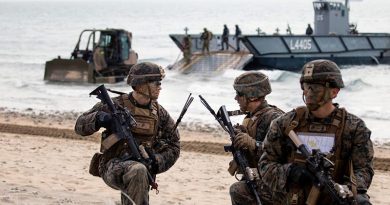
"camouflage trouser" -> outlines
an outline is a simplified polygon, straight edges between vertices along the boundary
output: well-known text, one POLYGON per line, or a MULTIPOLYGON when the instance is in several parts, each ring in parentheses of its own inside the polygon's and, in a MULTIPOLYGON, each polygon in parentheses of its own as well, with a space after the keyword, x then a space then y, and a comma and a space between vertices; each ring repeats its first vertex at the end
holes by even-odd
POLYGON ((203 40, 203 42, 202 53, 204 54, 206 50, 208 55, 209 53, 209 41, 207 40, 203 40))
POLYGON ((183 54, 183 56, 187 65, 188 64, 192 61, 191 60, 192 54, 190 49, 184 49, 183 54))
MULTIPOLYGON (((148 197, 149 186, 147 174, 147 168, 142 164, 138 162, 129 160, 124 161, 117 158, 114 158, 106 163, 106 169, 102 172, 102 177, 105 183, 112 188, 119 190, 126 194, 138 205, 149 205, 149 195, 148 197)), ((123 194, 121 194, 122 198, 122 205, 132 205, 133 203, 123 194)))
MULTIPOLYGON (((233 205, 256 205, 256 200, 254 196, 249 189, 245 181, 240 181, 235 183, 230 186, 230 193, 232 204, 233 205)), ((271 194, 268 188, 260 182, 257 182, 257 187, 258 185, 257 192, 260 197, 261 203, 266 205, 269 204, 269 205, 274 204, 272 200, 271 194)))

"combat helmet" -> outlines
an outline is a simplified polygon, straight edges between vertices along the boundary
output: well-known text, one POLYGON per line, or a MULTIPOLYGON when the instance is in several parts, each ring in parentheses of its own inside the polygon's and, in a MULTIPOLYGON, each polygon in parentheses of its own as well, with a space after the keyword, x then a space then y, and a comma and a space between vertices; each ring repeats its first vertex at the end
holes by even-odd
POLYGON ((262 97, 267 95, 271 93, 272 90, 270 84, 268 77, 264 74, 260 72, 254 71, 250 71, 252 72, 247 72, 242 74, 235 79, 233 86, 237 93, 246 96, 247 98, 254 97, 262 97))
POLYGON ((147 62, 142 62, 144 63, 139 63, 132 66, 129 72, 129 74, 127 78, 127 83, 131 86, 135 86, 155 81, 160 81, 165 77, 165 73, 163 68, 160 66, 153 63, 147 62))
POLYGON ((316 60, 306 63, 303 67, 300 80, 301 88, 304 82, 305 83, 317 83, 326 85, 326 87, 337 88, 342 88, 345 86, 344 85, 341 74, 340 69, 337 65, 337 64, 329 60, 319 59, 321 60, 316 60))

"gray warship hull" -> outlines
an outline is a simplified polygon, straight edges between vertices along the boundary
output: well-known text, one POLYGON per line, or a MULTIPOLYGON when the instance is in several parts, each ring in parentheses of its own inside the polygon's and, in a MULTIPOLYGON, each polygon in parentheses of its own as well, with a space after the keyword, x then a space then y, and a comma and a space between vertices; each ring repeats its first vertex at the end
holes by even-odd
MULTIPOLYGON (((240 36, 241 44, 234 44, 236 47, 240 45, 240 52, 251 54, 243 58, 240 62, 241 67, 235 66, 235 69, 253 70, 254 69, 277 69, 293 71, 300 70, 304 64, 310 61, 318 59, 326 59, 334 61, 339 65, 355 65, 390 64, 390 33, 359 33, 357 29, 357 24, 349 24, 349 0, 347 0, 343 3, 338 1, 324 0, 317 0, 313 2, 314 16, 314 32, 309 23, 304 35, 292 35, 290 27, 288 25, 288 35, 279 35, 279 28, 274 35, 266 35, 258 30, 258 35, 246 35, 240 36)), ((201 42, 198 35, 191 35, 192 41, 192 51, 196 52, 200 50, 201 42)), ((210 50, 217 51, 221 48, 220 45, 221 36, 217 35, 210 43, 210 50)), ((181 43, 184 35, 170 35, 172 39, 178 47, 182 49, 181 43)), ((214 60, 215 58, 209 57, 208 59, 214 60)), ((220 68, 225 64, 220 63, 220 68)), ((234 39, 230 37, 229 42, 234 39)), ((234 46, 229 46, 234 49, 234 46)))
MULTIPOLYGON (((365 65, 390 64, 390 34, 370 34, 348 35, 315 35, 311 36, 303 35, 245 35, 240 37, 240 55, 246 55, 247 57, 242 59, 238 66, 229 67, 229 69, 258 70, 256 69, 276 69, 292 71, 299 71, 306 62, 317 59, 328 59, 333 61, 340 65, 365 65)), ((220 43, 217 38, 221 35, 216 35, 216 38, 210 41, 210 51, 216 51, 206 57, 211 61, 217 59, 217 55, 228 52, 235 53, 236 42, 231 35, 228 42, 231 42, 230 51, 220 51, 220 43)), ((193 53, 201 53, 202 43, 200 35, 191 35, 192 45, 191 49, 193 53)), ((185 34, 173 34, 169 36, 181 50, 182 48, 182 40, 185 34)), ((195 64, 191 67, 201 66, 202 68, 212 63, 202 61, 202 65, 195 64)), ((208 70, 214 70, 222 66, 211 66, 208 70)), ((177 63, 175 67, 181 67, 177 63)), ((219 64, 223 65, 223 61, 219 64)))
POLYGON ((297 71, 301 69, 304 64, 312 60, 319 59, 328 59, 333 61, 340 65, 365 65, 390 64, 390 34, 362 34, 360 35, 336 35, 332 36, 326 35, 308 36, 304 35, 296 36, 298 35, 272 36, 243 36, 242 41, 245 46, 253 55, 252 62, 247 65, 244 70, 258 69, 277 69, 293 71, 297 71))

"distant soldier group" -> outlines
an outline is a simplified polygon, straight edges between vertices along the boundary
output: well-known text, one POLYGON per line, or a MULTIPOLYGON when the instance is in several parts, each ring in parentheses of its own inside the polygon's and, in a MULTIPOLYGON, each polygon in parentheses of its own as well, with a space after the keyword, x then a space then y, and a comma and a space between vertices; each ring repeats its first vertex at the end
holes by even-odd
MULTIPOLYGON (((189 64, 191 62, 192 52, 192 40, 190 35, 186 33, 181 43, 181 49, 183 53, 185 64, 189 64)), ((213 33, 206 28, 204 28, 203 31, 200 36, 200 39, 202 43, 202 54, 205 55, 209 55, 210 53, 210 43, 214 37, 213 33)), ((221 37, 217 36, 218 42, 218 47, 220 44, 221 48, 221 51, 225 50, 229 50, 229 47, 235 48, 229 44, 229 29, 225 23, 221 37)), ((241 30, 238 25, 235 25, 235 33, 232 39, 236 41, 236 47, 235 49, 237 52, 240 51, 240 37, 242 34, 241 30)), ((185 30, 188 31, 187 27, 185 30)))
MULTIPOLYGON (((355 204, 364 205, 371 204, 367 192, 373 177, 373 147, 370 137, 371 133, 364 121, 333 102, 344 85, 340 69, 334 62, 327 60, 317 60, 306 63, 303 67, 300 79, 300 84, 305 105, 286 113, 275 106, 268 104, 266 96, 272 92, 269 77, 258 71, 245 72, 235 79, 233 87, 236 92, 235 98, 240 108, 239 113, 244 113, 245 117, 241 125, 234 126, 234 139, 231 146, 243 153, 251 170, 241 170, 234 159, 230 162, 228 171, 234 176, 249 171, 256 182, 256 191, 260 198, 262 204, 355 204)), ((77 133, 84 136, 90 135, 102 128, 106 128, 102 135, 102 148, 99 157, 93 164, 97 173, 108 186, 121 191, 122 204, 149 204, 149 189, 150 179, 146 173, 151 173, 154 179, 157 174, 164 172, 174 165, 179 156, 180 150, 179 132, 175 128, 173 120, 168 113, 157 101, 161 87, 161 81, 165 75, 164 70, 158 65, 151 63, 139 63, 131 68, 127 81, 134 91, 112 98, 115 105, 127 109, 135 117, 136 124, 131 130, 139 146, 146 150, 150 160, 146 165, 136 160, 130 150, 125 140, 110 143, 116 133, 112 133, 113 114, 105 104, 99 103, 78 118, 75 127, 77 133)), ((229 187, 232 205, 245 204, 258 204, 244 177, 229 187)), ((203 35, 205 49, 208 53, 208 40, 212 34, 205 27, 203 35)))

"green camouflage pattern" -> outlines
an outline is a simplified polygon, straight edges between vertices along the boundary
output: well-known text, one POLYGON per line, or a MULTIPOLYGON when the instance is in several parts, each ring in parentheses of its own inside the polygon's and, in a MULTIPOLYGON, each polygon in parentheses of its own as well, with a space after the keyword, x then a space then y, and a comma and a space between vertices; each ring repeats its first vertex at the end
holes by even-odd
MULTIPOLYGON (((108 150, 104 152, 99 164, 99 172, 106 184, 113 188, 119 189, 125 192, 128 195, 136 198, 131 198, 138 204, 148 204, 148 201, 144 201, 149 197, 145 197, 148 193, 149 186, 145 186, 146 167, 143 165, 131 160, 124 160, 120 158, 122 153, 129 150, 125 140, 119 141, 108 150), (135 167, 134 163, 139 164, 135 167)), ((155 174, 158 174, 166 171, 176 163, 180 153, 180 138, 178 130, 173 130, 175 123, 166 110, 162 106, 158 104, 158 127, 157 132, 150 142, 152 151, 155 155, 158 167, 155 174)), ((75 132, 83 136, 91 135, 99 130, 96 126, 96 116, 98 111, 110 112, 106 106, 99 102, 93 108, 79 116, 75 125, 75 132)), ((121 96, 112 98, 115 104, 123 105, 123 100, 119 100, 121 96)), ((123 204, 131 204, 130 202, 122 197, 123 204)), ((134 135, 133 135, 138 142, 140 136, 134 135)))
MULTIPOLYGON (((280 116, 284 114, 284 112, 275 106, 271 105, 270 106, 266 100, 264 100, 260 106, 252 113, 250 113, 244 118, 252 118, 254 113, 255 114, 258 112, 265 111, 258 116, 257 115, 255 121, 254 119, 255 128, 254 126, 255 131, 249 130, 247 130, 247 133, 256 133, 255 136, 250 136, 253 138, 261 145, 257 148, 257 153, 247 153, 247 159, 252 159, 248 162, 253 166, 250 166, 254 168, 257 167, 257 164, 263 152, 262 151, 262 143, 264 140, 269 128, 272 121, 280 116)), ((250 129, 252 128, 248 128, 246 129, 250 129)))
MULTIPOLYGON (((253 195, 248 188, 248 187, 245 181, 238 181, 231 185, 229 191, 231 198, 232 205, 239 205, 243 204, 252 205, 256 205, 256 203, 255 199, 253 195)), ((256 182, 257 186, 257 192, 259 193, 261 202, 264 205, 276 205, 278 204, 274 203, 273 204, 272 195, 269 189, 261 180, 257 180, 256 182)))
POLYGON ((143 63, 138 63, 131 67, 129 74, 127 78, 127 84, 132 85, 130 86, 135 86, 155 81, 160 81, 165 77, 165 73, 164 69, 160 66, 156 64, 148 62, 141 62, 143 63))
POLYGON ((302 71, 300 80, 301 86, 303 82, 304 83, 329 83, 329 87, 342 88, 344 87, 344 85, 341 74, 340 69, 337 65, 337 64, 329 60, 316 60, 308 62, 304 65, 302 71))
POLYGON ((235 79, 233 86, 236 91, 243 94, 247 97, 262 97, 267 95, 271 93, 272 90, 271 87, 268 77, 264 74, 260 72, 256 71, 250 71, 242 74, 235 79))
POLYGON ((208 31, 207 28, 204 28, 203 34, 202 32, 200 39, 203 41, 202 48, 202 52, 204 55, 206 50, 208 55, 209 53, 209 42, 212 40, 213 36, 212 32, 208 31))
MULTIPOLYGON (((260 174, 264 182, 269 186, 273 193, 273 198, 279 199, 283 202, 287 201, 286 197, 288 193, 287 185, 288 171, 291 163, 286 162, 291 153, 296 151, 296 149, 289 137, 285 135, 285 131, 296 114, 294 110, 273 121, 265 139, 263 145, 263 155, 262 155, 258 165, 260 174)), ((351 159, 352 162, 357 183, 357 191, 364 192, 369 188, 374 174, 373 167, 373 156, 374 152, 372 143, 370 139, 371 132, 366 126, 363 120, 354 115, 347 112, 345 119, 345 124, 341 135, 342 139, 341 144, 342 149, 341 154, 342 159, 351 159)), ((303 121, 307 121, 315 118, 310 114, 303 121)), ((317 123, 326 122, 330 122, 330 117, 317 123)), ((320 198, 318 202, 322 202, 320 198)))
POLYGON ((192 53, 191 49, 192 47, 192 41, 190 35, 186 35, 183 39, 183 56, 186 64, 189 64, 191 61, 192 53))
POLYGON ((106 170, 102 171, 102 178, 107 185, 114 189, 120 190, 131 198, 129 199, 122 194, 121 199, 122 205, 133 205, 138 204, 145 205, 149 204, 149 194, 148 196, 149 188, 149 184, 146 167, 142 164, 138 162, 130 160, 125 161, 114 158, 108 162, 106 170))
MULTIPOLYGON (((247 130, 247 133, 255 133, 255 136, 250 136, 257 141, 260 145, 255 152, 242 151, 248 161, 249 165, 253 168, 257 168, 257 164, 263 152, 262 149, 262 143, 268 131, 270 125, 272 121, 283 114, 284 112, 276 107, 268 104, 265 99, 260 106, 251 114, 249 114, 244 118, 252 118, 254 114, 260 111, 264 111, 254 120, 256 130, 247 130)), ((230 194, 233 205, 244 204, 256 204, 255 198, 248 188, 244 181, 240 181, 231 185, 230 190, 230 194)), ((261 198, 263 204, 273 204, 271 198, 271 193, 269 189, 264 184, 260 178, 257 182, 258 192, 261 198)))

